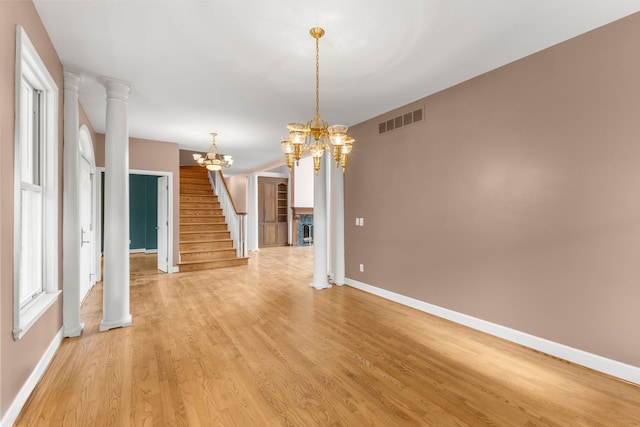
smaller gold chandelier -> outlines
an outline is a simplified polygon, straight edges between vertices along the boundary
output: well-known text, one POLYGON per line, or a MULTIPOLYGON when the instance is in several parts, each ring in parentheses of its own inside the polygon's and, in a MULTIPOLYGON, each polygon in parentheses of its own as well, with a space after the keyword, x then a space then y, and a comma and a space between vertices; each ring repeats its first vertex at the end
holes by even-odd
POLYGON ((199 165, 206 168, 211 171, 218 171, 222 169, 222 167, 231 167, 233 163, 233 159, 231 155, 223 155, 218 153, 217 146, 215 139, 217 135, 216 133, 211 133, 212 139, 211 146, 209 150, 205 155, 199 154, 193 154, 193 158, 197 163, 199 165))
POLYGON ((319 171, 322 157, 325 151, 331 153, 336 163, 337 168, 341 163, 343 174, 347 168, 348 158, 355 140, 347 135, 348 126, 340 125, 329 126, 321 117, 319 111, 319 40, 324 34, 324 30, 319 27, 315 27, 310 30, 311 35, 316 41, 316 98, 314 119, 305 124, 295 123, 290 123, 287 127, 289 131, 289 136, 281 139, 281 149, 285 154, 289 170, 292 171, 294 159, 297 165, 303 153, 310 150, 314 160, 314 167, 316 175, 319 171))

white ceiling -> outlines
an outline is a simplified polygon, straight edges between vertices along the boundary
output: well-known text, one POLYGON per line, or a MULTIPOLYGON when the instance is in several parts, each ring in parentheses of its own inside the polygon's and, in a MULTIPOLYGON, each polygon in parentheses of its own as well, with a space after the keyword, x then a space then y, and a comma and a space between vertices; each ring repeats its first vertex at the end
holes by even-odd
POLYGON ((283 157, 279 148, 280 138, 286 134, 286 123, 310 121, 315 109, 315 45, 308 29, 321 25, 327 32, 320 40, 320 114, 328 123, 353 125, 640 10, 639 0, 224 0, 34 0, 37 9, 65 68, 84 75, 79 97, 97 133, 105 130, 106 93, 96 78, 104 76, 130 81, 129 116, 130 136, 178 143, 181 148, 207 151, 210 141, 209 133, 215 130, 220 151, 234 156, 235 163, 228 175, 255 169, 283 157))

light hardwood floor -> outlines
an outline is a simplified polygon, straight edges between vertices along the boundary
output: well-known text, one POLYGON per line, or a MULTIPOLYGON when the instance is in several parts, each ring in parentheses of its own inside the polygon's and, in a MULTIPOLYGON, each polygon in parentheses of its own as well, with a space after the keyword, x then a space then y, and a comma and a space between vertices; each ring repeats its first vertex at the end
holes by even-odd
POLYGON ((100 284, 92 291, 81 310, 85 328, 81 337, 64 340, 51 365, 22 411, 16 426, 394 426, 625 426, 640 425, 640 387, 635 386, 345 286, 318 291, 308 286, 312 278, 312 248, 268 248, 252 255, 249 266, 175 274, 138 274, 131 280, 132 327, 98 332, 102 305, 100 284))

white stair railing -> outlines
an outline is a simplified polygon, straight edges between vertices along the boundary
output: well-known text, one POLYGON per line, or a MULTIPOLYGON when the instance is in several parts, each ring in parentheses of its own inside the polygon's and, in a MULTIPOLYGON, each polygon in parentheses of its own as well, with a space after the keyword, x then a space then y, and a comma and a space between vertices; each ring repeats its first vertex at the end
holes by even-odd
POLYGON ((234 243, 236 250, 236 257, 243 258, 247 257, 246 234, 246 213, 242 212, 238 212, 237 208, 230 194, 224 177, 220 171, 208 171, 209 179, 215 194, 218 198, 229 228, 231 237, 234 243))

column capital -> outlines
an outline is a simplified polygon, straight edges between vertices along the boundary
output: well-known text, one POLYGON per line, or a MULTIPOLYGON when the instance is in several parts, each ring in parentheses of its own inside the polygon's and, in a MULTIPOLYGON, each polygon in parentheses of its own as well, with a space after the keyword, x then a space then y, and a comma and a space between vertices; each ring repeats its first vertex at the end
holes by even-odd
POLYGON ((77 95, 79 87, 84 80, 82 75, 78 73, 66 70, 64 72, 64 89, 71 91, 77 95))
POLYGON ((106 88, 108 98, 112 98, 121 100, 127 102, 130 91, 130 83, 126 81, 109 77, 101 76, 99 80, 106 88))

